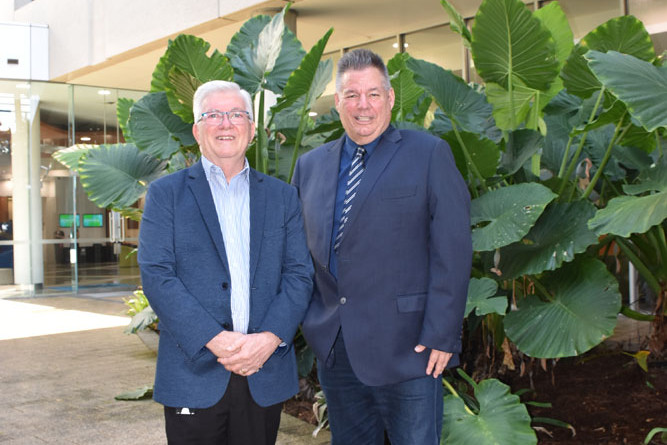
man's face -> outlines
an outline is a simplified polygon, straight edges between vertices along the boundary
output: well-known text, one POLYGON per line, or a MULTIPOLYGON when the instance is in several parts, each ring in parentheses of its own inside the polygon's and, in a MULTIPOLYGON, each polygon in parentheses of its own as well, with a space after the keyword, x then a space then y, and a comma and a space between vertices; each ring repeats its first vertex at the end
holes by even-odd
MULTIPOLYGON (((212 124, 204 119, 193 125, 193 134, 199 145, 202 154, 214 164, 220 167, 227 166, 236 166, 244 163, 245 153, 254 135, 255 125, 247 117, 235 125, 231 123, 227 114, 219 124, 212 124)), ((234 91, 218 91, 207 96, 202 103, 202 109, 204 113, 215 111, 223 112, 234 111, 247 111, 242 97, 234 91)), ((202 116, 195 116, 195 121, 199 120, 202 116)))
POLYGON ((335 94, 335 104, 340 116, 341 122, 348 136, 357 144, 363 145, 371 142, 384 132, 391 122, 391 111, 394 104, 394 89, 385 90, 382 73, 376 67, 369 67, 361 70, 349 70, 342 75, 341 90, 335 94))

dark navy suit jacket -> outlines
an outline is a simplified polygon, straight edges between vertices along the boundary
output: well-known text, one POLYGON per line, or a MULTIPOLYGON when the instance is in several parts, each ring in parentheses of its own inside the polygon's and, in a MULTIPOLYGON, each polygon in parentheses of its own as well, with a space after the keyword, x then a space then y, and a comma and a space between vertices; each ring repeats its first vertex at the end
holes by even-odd
MULTIPOLYGON (((156 180, 149 186, 140 232, 138 258, 144 291, 160 320, 160 337, 154 394, 155 400, 167 406, 201 408, 210 407, 221 399, 226 389, 230 375, 205 346, 220 331, 233 329, 230 302, 232 285, 223 239, 210 189, 202 166, 200 161, 189 168, 156 180)), ((249 174, 250 229, 250 315, 248 333, 270 331, 288 344, 278 348, 260 371, 248 377, 251 394, 255 401, 262 406, 278 403, 290 397, 298 391, 297 367, 292 340, 310 300, 312 289, 312 264, 306 244, 300 207, 295 189, 290 185, 252 170, 249 174)))
POLYGON ((457 169, 450 149, 446 142, 427 133, 390 127, 369 159, 347 222, 337 260, 337 281, 328 269, 339 162, 343 139, 328 143, 298 158, 293 181, 301 199, 308 244, 315 265, 315 290, 302 327, 304 336, 320 360, 326 360, 341 326, 349 359, 357 377, 367 385, 386 385, 424 376, 429 355, 429 349, 418 355, 413 348, 418 345, 454 353, 449 366, 457 365, 461 345, 461 331, 472 257, 469 210, 470 197, 466 185, 457 169))

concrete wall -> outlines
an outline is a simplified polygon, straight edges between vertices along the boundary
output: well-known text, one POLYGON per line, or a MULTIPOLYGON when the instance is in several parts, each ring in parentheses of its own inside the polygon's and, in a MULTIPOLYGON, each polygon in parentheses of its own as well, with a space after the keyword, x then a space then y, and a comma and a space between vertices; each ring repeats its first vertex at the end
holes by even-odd
POLYGON ((187 0, 35 0, 14 11, 12 0, 0 0, 0 21, 9 21, 25 23, 46 23, 49 27, 50 77, 55 78, 91 65, 95 65, 187 29, 266 2, 255 0, 200 0, 195 3, 187 0))

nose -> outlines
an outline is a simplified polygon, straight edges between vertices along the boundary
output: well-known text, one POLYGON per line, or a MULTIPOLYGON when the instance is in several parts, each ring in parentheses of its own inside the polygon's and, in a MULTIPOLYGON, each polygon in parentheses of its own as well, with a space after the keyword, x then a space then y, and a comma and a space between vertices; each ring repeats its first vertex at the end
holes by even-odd
POLYGON ((225 128, 233 127, 233 124, 232 124, 228 114, 224 113, 226 114, 222 114, 222 116, 219 125, 225 128))
POLYGON ((357 104, 358 107, 361 108, 366 108, 368 105, 368 100, 365 94, 360 94, 359 97, 357 104))

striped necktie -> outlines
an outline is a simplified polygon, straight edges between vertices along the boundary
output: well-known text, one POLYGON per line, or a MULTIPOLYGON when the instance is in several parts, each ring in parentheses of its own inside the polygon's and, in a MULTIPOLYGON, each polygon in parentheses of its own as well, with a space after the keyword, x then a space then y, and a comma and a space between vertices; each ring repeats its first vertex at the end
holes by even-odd
POLYGON ((334 242, 334 251, 337 251, 340 245, 345 226, 348 220, 350 210, 352 206, 352 201, 356 195, 357 189, 360 183, 362 175, 365 169, 365 165, 364 158, 366 153, 366 149, 360 146, 356 148, 353 159, 351 163, 347 181, 345 194, 339 227, 334 242))

